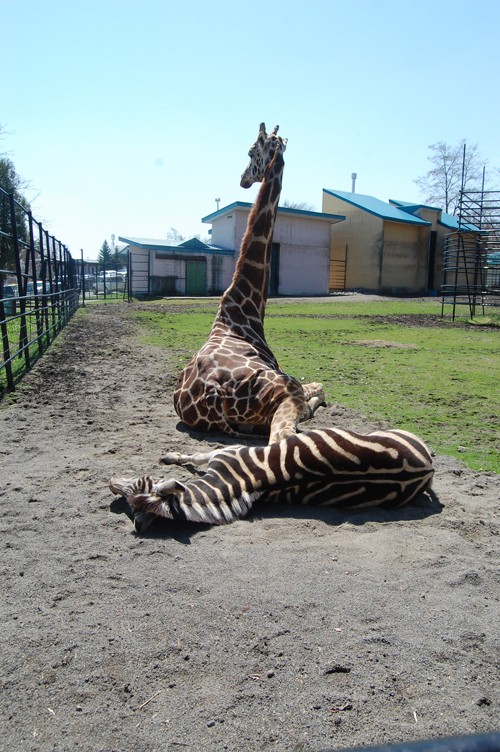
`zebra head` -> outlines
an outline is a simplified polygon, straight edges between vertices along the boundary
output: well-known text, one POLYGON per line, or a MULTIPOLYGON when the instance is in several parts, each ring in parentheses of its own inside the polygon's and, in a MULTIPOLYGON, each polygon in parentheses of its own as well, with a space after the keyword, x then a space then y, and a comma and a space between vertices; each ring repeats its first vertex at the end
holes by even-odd
POLYGON ((173 479, 162 479, 156 480, 148 475, 135 478, 112 478, 109 483, 110 491, 125 498, 129 506, 133 516, 135 528, 138 533, 143 533, 158 516, 170 519, 178 518, 179 501, 185 490, 183 484, 173 479))

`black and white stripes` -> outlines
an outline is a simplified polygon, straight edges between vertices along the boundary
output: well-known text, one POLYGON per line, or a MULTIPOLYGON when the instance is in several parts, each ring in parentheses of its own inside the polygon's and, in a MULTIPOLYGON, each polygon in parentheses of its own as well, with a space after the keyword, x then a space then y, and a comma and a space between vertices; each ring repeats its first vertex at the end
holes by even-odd
POLYGON ((379 505, 397 507, 405 504, 430 488, 434 471, 429 450, 419 438, 409 432, 392 430, 361 434, 346 430, 332 428, 313 430, 293 435, 279 442, 260 447, 232 446, 204 454, 184 455, 173 453, 161 459, 164 464, 208 465, 205 473, 185 483, 170 478, 154 479, 148 476, 132 479, 112 479, 109 486, 113 493, 125 496, 132 510, 139 532, 155 516, 216 524, 224 524, 245 516, 256 501, 275 502, 357 508, 379 505))

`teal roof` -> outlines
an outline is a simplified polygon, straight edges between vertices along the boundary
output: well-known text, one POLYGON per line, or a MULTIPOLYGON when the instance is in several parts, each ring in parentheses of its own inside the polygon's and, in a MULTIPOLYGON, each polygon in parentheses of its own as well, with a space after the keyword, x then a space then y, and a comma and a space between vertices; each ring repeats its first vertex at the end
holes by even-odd
POLYGON ((323 189, 324 192, 342 200, 349 204, 367 212, 371 214, 390 221, 425 226, 429 226, 431 223, 414 216, 406 211, 400 209, 392 204, 383 201, 371 196, 355 193, 327 189, 323 189))
POLYGON ((464 223, 460 227, 460 223, 458 217, 442 212, 440 219, 438 223, 451 230, 457 230, 461 227, 462 231, 463 230, 478 232, 482 231, 478 227, 470 223, 464 223))
MULTIPOLYGON (((418 204, 394 200, 390 199, 390 203, 395 204, 400 207, 405 211, 412 213, 412 214, 420 209, 426 209, 435 211, 439 213, 438 225, 439 224, 451 230, 459 230, 459 218, 444 212, 438 207, 431 206, 422 204, 418 204)), ((475 232, 480 232, 479 228, 471 223, 463 223, 462 229, 475 232)))
MULTIPOLYGON (((307 217, 332 222, 338 222, 344 220, 346 216, 319 212, 278 206, 278 214, 282 215, 284 214, 307 217)), ((251 210, 253 204, 247 202, 237 201, 202 218, 202 223, 211 223, 215 220, 239 208, 251 210)))
POLYGON ((193 238, 177 243, 173 243, 165 239, 155 239, 132 237, 125 237, 119 236, 118 240, 141 248, 150 251, 159 251, 170 252, 174 255, 182 253, 196 253, 234 255, 234 251, 210 244, 206 244, 197 238, 193 238))
POLYGON ((391 199, 389 199, 389 203, 393 204, 405 211, 413 213, 420 209, 426 209, 438 212, 442 212, 441 211, 440 207, 431 206, 413 202, 409 202, 391 199))

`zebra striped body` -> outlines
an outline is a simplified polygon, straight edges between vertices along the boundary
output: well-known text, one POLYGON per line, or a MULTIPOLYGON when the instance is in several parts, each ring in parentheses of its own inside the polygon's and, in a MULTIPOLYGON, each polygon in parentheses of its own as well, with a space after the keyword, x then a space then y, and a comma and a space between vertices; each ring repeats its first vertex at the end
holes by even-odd
POLYGON ((279 442, 259 447, 233 446, 202 454, 189 455, 171 454, 161 459, 166 464, 208 464, 207 471, 201 476, 184 483, 171 479, 154 479, 148 476, 132 479, 112 479, 109 486, 113 493, 125 496, 133 512, 139 532, 145 525, 145 514, 151 522, 150 515, 215 524, 224 524, 245 516, 256 501, 294 503, 353 508, 381 505, 392 508, 404 505, 431 487, 434 469, 429 451, 421 440, 409 432, 394 430, 361 434, 346 430, 329 428, 309 431, 290 436, 279 442))

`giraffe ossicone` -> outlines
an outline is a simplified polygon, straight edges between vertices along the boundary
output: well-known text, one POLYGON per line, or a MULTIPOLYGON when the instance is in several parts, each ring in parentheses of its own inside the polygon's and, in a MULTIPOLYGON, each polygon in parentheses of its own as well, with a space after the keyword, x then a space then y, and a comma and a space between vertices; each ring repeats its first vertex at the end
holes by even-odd
POLYGON ((240 184, 242 188, 248 188, 257 182, 262 182, 265 176, 266 170, 269 166, 277 150, 284 152, 287 145, 288 139, 283 139, 277 135, 279 128, 278 124, 269 135, 267 134, 265 124, 261 123, 259 129, 259 133, 257 139, 249 151, 250 162, 241 177, 240 184))
POLYGON ((174 407, 181 420, 189 427, 202 431, 221 431, 234 436, 244 434, 254 429, 269 431, 269 444, 296 433, 298 422, 310 418, 324 401, 323 385, 315 383, 303 385, 295 378, 283 372, 267 343, 264 332, 264 320, 269 284, 269 270, 274 227, 281 190, 287 140, 278 136, 278 125, 269 135, 261 122, 256 140, 249 150, 250 161, 241 178, 241 186, 247 188, 257 182, 262 184, 249 216, 232 280, 222 298, 207 341, 181 372, 174 393, 174 407))

